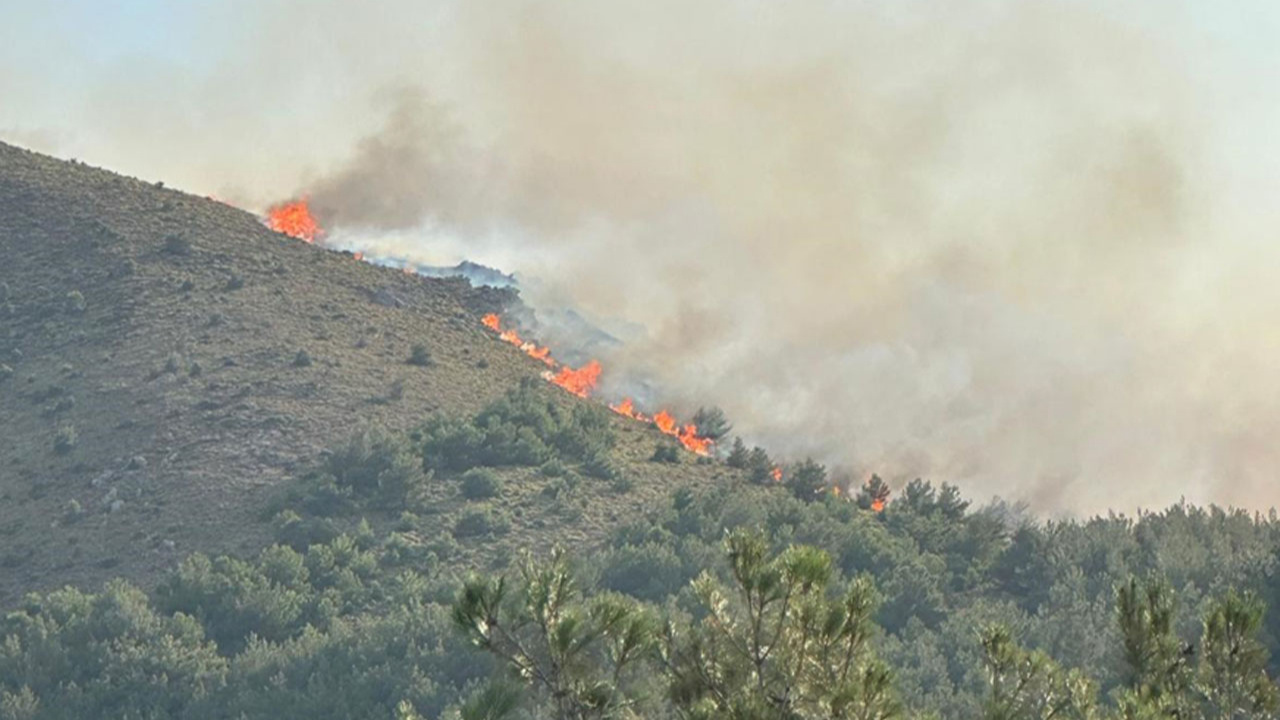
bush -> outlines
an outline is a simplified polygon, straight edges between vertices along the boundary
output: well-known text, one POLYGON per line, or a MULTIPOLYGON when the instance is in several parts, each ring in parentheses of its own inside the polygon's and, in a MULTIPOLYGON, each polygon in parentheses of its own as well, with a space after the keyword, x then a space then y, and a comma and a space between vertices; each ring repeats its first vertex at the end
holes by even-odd
POLYGON ((424 482, 426 478, 416 457, 411 453, 406 440, 380 431, 371 431, 362 433, 331 453, 322 467, 322 478, 331 478, 338 489, 349 489, 356 498, 371 499, 383 507, 398 508, 405 504, 409 492, 424 482))
POLYGON ((432 357, 425 345, 420 344, 416 344, 411 347, 411 352, 407 361, 411 365, 422 367, 430 366, 432 363, 432 357))
POLYGON ((564 463, 558 459, 553 458, 542 465, 540 469, 541 474, 546 477, 553 478, 564 476, 568 470, 564 463))
POLYGON ((300 349, 296 354, 292 363, 296 367, 308 367, 312 365, 313 361, 308 352, 304 349, 300 349))
POLYGON ((67 311, 73 313, 82 313, 87 309, 86 301, 82 293, 77 290, 73 290, 67 293, 65 300, 67 311))
POLYGON ((55 452, 59 455, 65 455, 70 453, 74 448, 79 440, 74 426, 67 425, 58 429, 54 439, 53 446, 55 452))
POLYGON ((185 256, 189 254, 192 246, 189 240, 184 237, 173 234, 169 234, 164 239, 163 252, 173 255, 185 256))
POLYGON ((583 462, 582 471, 590 477, 606 480, 612 480, 618 477, 619 471, 606 450, 599 450, 591 455, 583 462))
POLYGON ((677 446, 668 442, 662 442, 657 445, 650 461, 672 464, 678 464, 680 460, 680 452, 677 446))
POLYGON ((461 488, 463 496, 470 500, 486 499, 496 497, 501 493, 503 482, 493 471, 485 468, 475 468, 464 473, 461 479, 461 488))
POLYGON ((502 534, 510 530, 510 521, 503 515, 486 506, 467 509, 456 523, 454 529, 454 536, 460 538, 494 534, 502 534))
POLYGON ((610 482, 610 489, 615 493, 621 495, 631 492, 634 488, 634 481, 629 477, 623 474, 619 473, 610 482))

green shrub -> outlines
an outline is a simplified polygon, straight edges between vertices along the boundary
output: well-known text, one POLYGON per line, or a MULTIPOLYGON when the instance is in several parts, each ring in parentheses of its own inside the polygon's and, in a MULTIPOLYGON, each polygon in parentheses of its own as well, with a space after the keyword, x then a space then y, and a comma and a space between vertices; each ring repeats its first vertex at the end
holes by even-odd
POLYGON ((746 468, 749 460, 749 453, 744 443, 741 438, 735 438, 730 452, 726 461, 730 467, 741 469, 746 468))
POLYGON ((680 450, 675 444, 668 442, 660 442, 655 449, 650 461, 671 464, 678 464, 680 461, 680 450))
POLYGON ((67 311, 73 313, 83 313, 87 306, 85 298, 81 292, 77 290, 73 290, 67 293, 65 300, 67 311))
POLYGON ((486 499, 496 497, 501 493, 503 482, 493 471, 486 468, 474 468, 461 475, 461 488, 463 496, 470 500, 486 499))
POLYGON ((426 346, 422 344, 413 345, 407 362, 411 365, 422 367, 426 367, 432 365, 432 357, 426 346))
POLYGON ((330 542, 341 534, 335 523, 327 518, 302 517, 292 510, 286 510, 277 514, 272 522, 275 541, 299 551, 304 551, 312 545, 322 545, 330 542))
POLYGON ((622 473, 618 473, 610 482, 610 489, 615 493, 621 495, 631 492, 634 488, 634 481, 628 476, 622 473))
POLYGON ((457 521, 454 528, 454 536, 461 538, 506 533, 510 528, 510 521, 502 514, 487 506, 468 508, 457 521))
POLYGON ((582 466, 583 472, 590 477, 606 480, 613 480, 618 476, 619 470, 606 450, 599 450, 585 459, 582 466))
POLYGON ((404 505, 410 492, 424 482, 426 478, 419 462, 412 453, 407 440, 376 430, 362 433, 353 438, 343 446, 331 452, 321 468, 321 476, 331 478, 336 488, 350 491, 355 498, 374 500, 376 504, 389 508, 398 508, 404 505))
POLYGON ((190 241, 184 237, 174 234, 169 234, 164 239, 163 252, 173 255, 184 256, 189 254, 192 247, 190 241))
POLYGON ((542 465, 540 469, 541 474, 546 477, 553 478, 564 476, 568 471, 567 466, 557 458, 553 458, 542 465))
POLYGON ((308 352, 304 349, 299 349, 294 358, 292 364, 296 367, 310 367, 314 362, 308 352))
POLYGON ((65 455, 70 453, 75 447, 78 441, 78 437, 74 426, 70 425, 64 425, 58 429, 54 437, 53 446, 54 451, 59 455, 65 455))

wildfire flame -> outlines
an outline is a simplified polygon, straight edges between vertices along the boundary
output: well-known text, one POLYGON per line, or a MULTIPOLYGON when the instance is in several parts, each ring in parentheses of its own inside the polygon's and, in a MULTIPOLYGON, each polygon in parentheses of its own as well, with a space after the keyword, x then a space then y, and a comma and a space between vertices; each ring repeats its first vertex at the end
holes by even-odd
POLYGON ((886 500, 882 498, 876 498, 872 500, 870 507, 874 512, 879 513, 883 511, 886 505, 886 500))
POLYGON ((781 482, 783 473, 781 467, 774 467, 771 473, 774 482, 781 482))
MULTIPOLYGON (((503 329, 500 317, 496 313, 485 314, 481 319, 483 325, 497 334, 499 339, 517 347, 530 356, 546 364, 551 370, 544 373, 544 378, 571 393, 583 398, 589 397, 596 386, 602 371, 601 364, 594 359, 578 369, 560 364, 550 356, 550 349, 522 339, 514 329, 503 329)), ((675 438, 687 449, 701 455, 709 455, 714 440, 699 436, 696 425, 688 424, 681 426, 671 414, 664 410, 657 413, 651 418, 636 410, 632 398, 625 398, 618 403, 609 405, 610 409, 619 414, 643 422, 651 422, 663 433, 675 438)))
POLYGON ((598 361, 593 360, 578 370, 564 365, 555 375, 548 374, 551 382, 580 397, 586 398, 595 387, 602 369, 598 361))
POLYGON ((266 221, 269 228, 273 230, 307 242, 312 243, 324 235, 324 230, 312 214, 307 199, 303 198, 273 206, 268 211, 266 221))
POLYGON ((546 347, 539 347, 534 343, 523 340, 514 329, 503 330, 498 315, 491 313, 482 317, 482 323, 492 330, 499 333, 499 339, 517 347, 530 356, 553 368, 558 364, 550 355, 550 349, 546 347))

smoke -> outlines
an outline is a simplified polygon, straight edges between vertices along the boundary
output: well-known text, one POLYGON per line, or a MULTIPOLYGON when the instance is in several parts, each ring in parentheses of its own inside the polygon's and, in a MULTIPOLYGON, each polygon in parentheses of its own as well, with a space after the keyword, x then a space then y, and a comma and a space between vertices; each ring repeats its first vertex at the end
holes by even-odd
POLYGON ((199 36, 198 51, 118 56, 50 100, 32 91, 31 75, 0 73, 0 90, 26 91, 29 108, 0 107, 0 135, 255 206, 305 192, 335 232, 417 259, 452 262, 465 257, 538 279, 525 294, 534 306, 575 308, 628 342, 605 360, 605 390, 629 391, 628 378, 646 378, 686 416, 700 404, 720 404, 744 435, 783 456, 804 456, 901 481, 917 476, 960 484, 969 496, 1003 495, 1047 512, 1091 512, 1188 500, 1264 508, 1280 502, 1277 352, 1276 213, 1261 189, 1276 181, 1279 156, 1261 134, 1276 126, 1277 73, 1261 65, 1280 14, 1261 5, 1228 19, 1189 2, 816 2, 389 2, 372 12, 345 2, 237 2, 174 22, 199 36))

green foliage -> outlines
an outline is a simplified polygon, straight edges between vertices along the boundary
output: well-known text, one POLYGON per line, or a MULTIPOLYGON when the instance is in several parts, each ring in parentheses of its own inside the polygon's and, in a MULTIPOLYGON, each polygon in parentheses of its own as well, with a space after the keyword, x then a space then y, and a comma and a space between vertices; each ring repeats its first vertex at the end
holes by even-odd
POLYGON ((314 362, 308 352, 304 349, 299 349, 292 362, 292 365, 296 367, 310 367, 314 362))
POLYGON ((1268 653, 1258 637, 1262 629, 1265 606, 1253 593, 1237 593, 1233 588, 1220 598, 1213 601, 1205 614, 1201 642, 1201 661, 1197 676, 1206 716, 1228 718, 1253 718, 1274 717, 1280 706, 1280 692, 1266 673, 1268 653))
POLYGON ((429 367, 433 362, 431 354, 426 346, 422 344, 416 344, 412 346, 410 354, 407 360, 408 364, 421 367, 429 367))
POLYGON ((502 513, 488 506, 466 508, 455 524, 453 531, 454 537, 465 538, 497 534, 504 534, 510 530, 510 520, 502 513))
POLYGON ((82 293, 78 290, 70 290, 65 297, 65 306, 68 312, 75 314, 84 313, 87 307, 86 300, 82 293))
POLYGON ((827 490, 827 472, 824 466, 810 459, 806 459, 798 465, 791 469, 786 478, 785 485, 797 499, 810 501, 820 498, 827 490))
POLYGON ((739 530, 729 533, 725 542, 732 584, 726 586, 706 571, 691 585, 703 618, 699 621, 672 624, 665 633, 662 649, 663 665, 669 669, 672 701, 689 718, 894 718, 902 716, 902 706, 893 694, 891 672, 871 651, 877 597, 869 578, 853 580, 842 592, 833 592, 833 568, 829 554, 812 547, 794 546, 772 557, 765 537, 760 532, 739 530))
POLYGON ((749 458, 749 453, 744 443, 741 438, 735 438, 730 452, 726 459, 726 463, 731 467, 738 469, 743 469, 747 467, 749 458))
POLYGON ((983 661, 990 690, 982 714, 985 720, 1089 720, 1096 716, 1096 687, 1090 679, 1076 671, 1065 672, 1043 652, 1023 650, 1015 643, 1008 629, 1002 626, 993 626, 982 630, 981 637, 983 661))
POLYGON ((732 430, 732 426, 726 418, 722 410, 718 407, 702 407, 693 416, 692 423, 697 427, 699 435, 717 441, 724 437, 732 430))
POLYGON ((678 464, 680 461, 680 449, 675 444, 668 442, 660 441, 655 448, 654 452, 651 457, 651 461, 670 464, 678 464))
POLYGON ((69 424, 59 427, 55 434, 53 442, 53 449, 56 454, 61 455, 66 455, 72 452, 78 442, 78 436, 74 426, 69 424))
POLYGON ((493 471, 486 468, 474 468, 461 475, 461 489, 463 496, 470 500, 489 499, 497 496, 501 493, 503 485, 502 480, 493 471))
POLYGON ((651 613, 622 596, 607 593, 584 599, 561 550, 556 549, 548 560, 540 563, 527 554, 520 561, 518 578, 509 584, 506 578, 493 579, 473 576, 463 586, 453 607, 454 624, 472 643, 499 659, 527 684, 537 698, 551 708, 557 718, 580 720, 624 717, 635 701, 632 692, 632 671, 643 662, 657 638, 658 623, 651 613))
POLYGON ((410 493, 424 483, 428 476, 422 472, 420 460, 413 454, 407 439, 378 430, 370 430, 358 434, 344 445, 331 451, 317 474, 312 477, 308 509, 320 515, 330 515, 350 509, 350 499, 371 501, 376 507, 398 509, 404 506, 410 493))
POLYGON ((568 408, 543 388, 530 384, 525 384, 489 406, 469 423, 447 418, 436 418, 418 431, 427 468, 447 472, 462 472, 476 466, 540 466, 553 460, 570 461, 589 461, 607 453, 615 441, 607 411, 600 407, 578 404, 568 408))
POLYGON ((776 466, 763 448, 756 446, 751 450, 747 456, 745 467, 750 481, 756 484, 769 484, 776 482, 775 473, 776 466))

